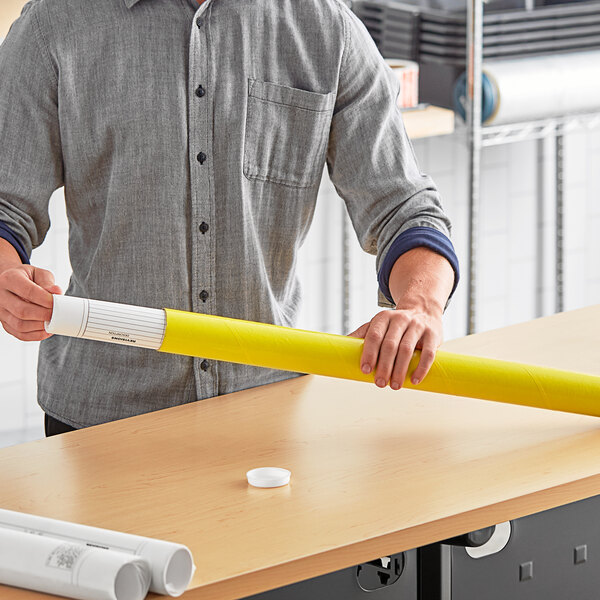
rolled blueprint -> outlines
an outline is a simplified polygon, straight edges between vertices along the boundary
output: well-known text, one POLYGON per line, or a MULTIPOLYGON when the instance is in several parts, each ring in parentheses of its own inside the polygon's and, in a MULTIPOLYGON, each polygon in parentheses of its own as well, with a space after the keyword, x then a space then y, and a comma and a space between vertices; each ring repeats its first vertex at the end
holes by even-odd
POLYGON ((149 586, 151 591, 172 596, 179 596, 187 589, 195 569, 191 553, 185 545, 109 530, 7 510, 0 508, 0 531, 11 530, 53 540, 53 544, 56 540, 114 552, 123 554, 132 560, 137 556, 148 564, 150 576, 149 586))
MULTIPOLYGON (((374 373, 363 374, 359 366, 364 340, 345 336, 321 333, 196 313, 166 309, 156 310, 155 321, 164 324, 164 335, 157 347, 158 351, 270 368, 370 382, 374 381, 374 373)), ((404 385, 408 388, 582 414, 600 416, 600 377, 519 363, 455 354, 439 350, 429 373, 418 386, 411 384, 410 377, 418 363, 420 353, 416 352, 412 359, 404 385)), ((49 333, 72 335, 76 328, 69 325, 67 312, 71 311, 73 323, 78 323, 79 337, 87 337, 86 323, 82 321, 82 315, 94 313, 105 303, 89 300, 54 296, 54 312, 46 328, 49 333), (54 313, 59 315, 55 322, 54 313), (90 306, 84 310, 84 303, 90 306)), ((127 328, 127 305, 119 305, 121 311, 117 344, 123 339, 133 340, 137 334, 127 328)), ((105 322, 105 331, 117 330, 114 323, 105 322)), ((141 346, 146 343, 137 339, 128 344, 141 346)), ((131 307, 132 315, 137 314, 138 307, 131 307)), ((110 336, 102 334, 108 342, 110 336)))
POLYGON ((87 546, 81 543, 71 542, 11 529, 0 528, 0 583, 81 600, 143 600, 148 592, 150 581, 149 565, 144 559, 128 554, 87 546))
MULTIPOLYGON (((592 112, 600 108, 600 51, 583 52, 537 56, 524 58, 487 61, 483 63, 482 102, 482 119, 486 124, 491 125, 529 121, 581 112, 592 112)), ((456 82, 454 93, 455 107, 464 117, 464 107, 466 84, 464 73, 456 82)))

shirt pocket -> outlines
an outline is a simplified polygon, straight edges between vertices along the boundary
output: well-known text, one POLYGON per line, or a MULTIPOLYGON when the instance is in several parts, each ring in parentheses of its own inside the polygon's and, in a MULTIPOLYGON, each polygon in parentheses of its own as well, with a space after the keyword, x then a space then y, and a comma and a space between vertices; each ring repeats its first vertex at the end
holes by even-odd
POLYGON ((323 94, 271 83, 249 79, 247 111, 244 144, 243 173, 249 179, 265 181, 301 188, 313 186, 319 179, 324 162, 335 97, 333 93, 323 94))

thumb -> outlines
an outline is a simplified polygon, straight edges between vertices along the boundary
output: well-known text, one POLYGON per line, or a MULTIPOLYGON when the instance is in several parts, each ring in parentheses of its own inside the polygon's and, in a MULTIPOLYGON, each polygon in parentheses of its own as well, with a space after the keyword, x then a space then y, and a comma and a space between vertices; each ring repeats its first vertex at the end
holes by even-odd
POLYGON ((61 288, 55 284, 55 279, 53 273, 44 269, 39 268, 35 267, 33 271, 33 281, 38 285, 47 291, 53 294, 62 294, 61 288))
POLYGON ((364 339, 368 330, 370 323, 371 322, 367 322, 354 331, 348 334, 349 337, 354 337, 364 339))

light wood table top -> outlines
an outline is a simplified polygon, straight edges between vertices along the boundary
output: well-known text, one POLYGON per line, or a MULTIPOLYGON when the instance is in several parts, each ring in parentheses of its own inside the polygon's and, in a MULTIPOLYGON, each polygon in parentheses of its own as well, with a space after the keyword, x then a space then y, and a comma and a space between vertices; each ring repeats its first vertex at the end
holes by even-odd
MULTIPOLYGON (((190 589, 183 595, 188 600, 239 598, 496 523, 600 494, 600 422, 597 418, 415 391, 380 390, 368 384, 307 376, 0 450, 0 507, 184 543, 191 548, 198 568, 190 589), (269 465, 290 468, 293 477, 288 487, 262 490, 247 486, 244 475, 250 468, 269 465)), ((450 342, 444 349, 583 371, 600 375, 600 307, 592 307, 450 342)), ((0 586, 2 600, 42 599, 41 594, 0 586)))

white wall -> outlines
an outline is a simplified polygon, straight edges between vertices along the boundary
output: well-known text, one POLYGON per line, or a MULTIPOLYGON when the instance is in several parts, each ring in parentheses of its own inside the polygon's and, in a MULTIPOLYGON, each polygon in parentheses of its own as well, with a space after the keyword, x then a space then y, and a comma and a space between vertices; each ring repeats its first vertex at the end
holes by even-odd
MULTIPOLYGON (((478 329, 481 331, 535 318, 536 313, 537 175, 536 142, 532 141, 485 149, 483 159, 478 286, 478 329)), ((566 238, 565 309, 571 309, 600 302, 600 136, 598 132, 569 134, 565 139, 566 156, 565 170, 566 238)), ((344 217, 343 204, 325 175, 313 225, 303 249, 299 267, 305 297, 298 325, 304 328, 342 333, 341 308, 341 224, 344 217)), ((42 436, 42 414, 35 401, 35 372, 37 344, 19 342, 0 331, 0 445, 42 436)), ((433 176, 443 196, 445 207, 454 222, 453 240, 464 270, 467 244, 466 151, 460 133, 449 136, 416 141, 414 145, 422 170, 433 176)), ((350 307, 352 328, 356 327, 378 311, 374 258, 363 253, 353 235, 350 307)), ((32 263, 54 271, 59 285, 66 289, 70 269, 66 252, 67 228, 63 196, 60 190, 51 199, 52 228, 44 245, 34 253, 32 263)), ((546 195, 543 208, 543 225, 545 275, 540 294, 545 314, 552 312, 554 287, 553 262, 554 191, 551 170, 547 169, 546 195)), ((461 285, 444 317, 446 339, 463 336, 466 328, 466 285, 461 285)), ((547 151, 553 150, 549 140, 547 151)))

